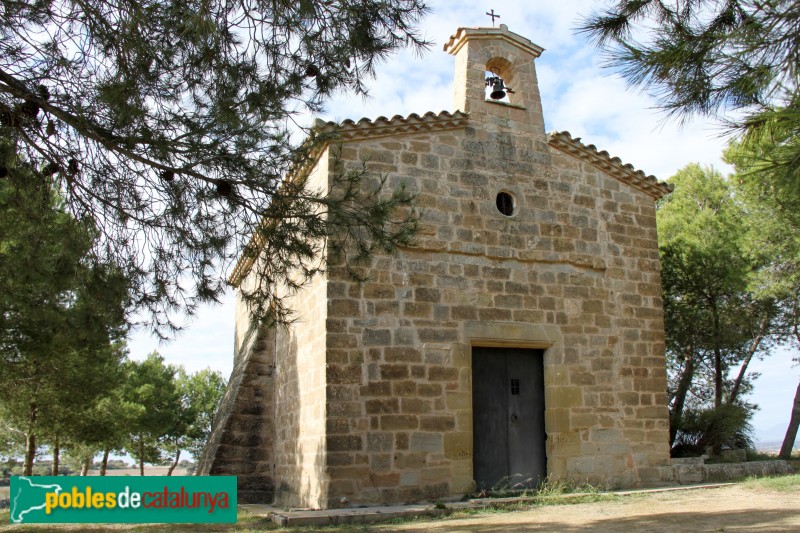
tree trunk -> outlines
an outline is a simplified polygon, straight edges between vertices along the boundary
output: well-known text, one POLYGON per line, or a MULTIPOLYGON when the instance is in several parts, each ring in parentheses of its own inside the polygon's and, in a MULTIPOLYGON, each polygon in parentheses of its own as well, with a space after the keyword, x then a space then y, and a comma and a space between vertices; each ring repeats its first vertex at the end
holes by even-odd
MULTIPOLYGON (((681 418, 685 403, 685 400, 692 383, 695 369, 694 354, 690 349, 685 356, 684 367, 682 372, 676 389, 671 417, 676 422, 681 418)), ((677 433, 677 428, 675 424, 671 422, 670 427, 670 438, 669 443, 671 448, 674 443, 677 433)))
POLYGON ((723 382, 722 355, 720 347, 720 326, 718 312, 715 305, 712 305, 712 311, 714 334, 713 333, 714 343, 713 349, 714 355, 714 402, 715 408, 721 407, 723 402, 723 382))
POLYGON ((179 462, 179 460, 181 453, 181 449, 179 448, 178 447, 177 452, 175 458, 168 471, 167 476, 171 476, 173 473, 179 462))
POLYGON ((110 449, 106 448, 104 451, 100 469, 100 476, 104 476, 106 475, 107 465, 110 453, 110 449))
MULTIPOLYGON (((712 303, 712 310, 713 324, 714 332, 713 336, 714 368, 714 403, 715 409, 719 409, 723 403, 723 374, 722 355, 720 347, 720 325, 719 314, 715 303, 712 303)), ((712 454, 716 456, 721 455, 721 443, 716 443, 712 449, 712 454)))
POLYGON ((144 444, 143 437, 141 434, 139 437, 139 460, 140 476, 144 476, 144 444))
POLYGON ((731 405, 734 403, 737 397, 742 383, 746 374, 748 366, 751 361, 753 356, 757 350, 763 337, 763 332, 766 326, 764 322, 762 322, 761 331, 754 340, 743 362, 738 375, 733 386, 727 403, 731 405))
POLYGON ((82 476, 87 476, 90 468, 93 457, 92 455, 87 455, 84 459, 82 463, 81 473, 79 474, 82 476))
POLYGON ((36 439, 35 434, 29 432, 26 436, 26 451, 25 458, 24 467, 23 471, 25 476, 32 476, 32 469, 37 447, 36 446, 36 439))
POLYGON ((779 455, 780 459, 789 459, 800 427, 800 384, 799 382, 795 396, 790 421, 779 455))
POLYGON ((31 476, 36 452, 37 448, 36 444, 35 427, 37 415, 35 402, 29 405, 28 426, 28 430, 26 436, 26 449, 23 472, 25 476, 31 476))
POLYGON ((53 446, 53 458, 51 474, 53 476, 58 476, 59 468, 60 450, 60 446, 59 439, 56 435, 53 446))

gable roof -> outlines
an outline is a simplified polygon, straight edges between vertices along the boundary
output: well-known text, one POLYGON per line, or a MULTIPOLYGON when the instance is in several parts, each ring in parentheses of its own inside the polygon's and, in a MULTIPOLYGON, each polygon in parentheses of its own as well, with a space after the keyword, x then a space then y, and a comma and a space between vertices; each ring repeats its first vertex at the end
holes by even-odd
MULTIPOLYGON (((407 116, 395 115, 391 119, 381 116, 373 120, 362 118, 357 121, 348 119, 340 123, 329 121, 316 120, 312 128, 318 133, 330 135, 331 141, 347 141, 437 130, 458 129, 467 126, 470 115, 461 111, 450 112, 443 111, 439 113, 430 112, 420 115, 414 113, 407 116)), ((599 151, 593 144, 584 145, 579 137, 573 138, 568 131, 548 133, 548 145, 593 165, 618 180, 646 193, 655 199, 660 198, 673 190, 671 185, 661 182, 628 164, 623 164, 619 158, 610 156, 607 151, 599 151)), ((240 257, 228 279, 230 284, 238 286, 250 270, 255 262, 255 257, 249 256, 240 257)), ((258 235, 252 235, 251 242, 257 249, 261 248, 258 235)))
POLYGON ((586 145, 582 142, 580 137, 573 138, 568 131, 552 132, 547 136, 549 145, 576 158, 584 161, 598 168, 616 179, 633 187, 647 194, 656 200, 670 193, 673 187, 665 182, 659 182, 655 176, 647 175, 642 171, 636 169, 630 164, 625 164, 617 157, 612 157, 606 150, 600 151, 592 144, 586 145))

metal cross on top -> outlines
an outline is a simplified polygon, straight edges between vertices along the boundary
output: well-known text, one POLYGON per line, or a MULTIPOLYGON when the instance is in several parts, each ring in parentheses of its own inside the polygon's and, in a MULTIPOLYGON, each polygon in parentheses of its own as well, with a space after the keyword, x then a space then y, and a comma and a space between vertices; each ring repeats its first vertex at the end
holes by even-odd
POLYGON ((486 15, 491 17, 493 26, 494 28, 495 22, 495 18, 500 18, 500 15, 495 14, 493 9, 491 9, 491 12, 487 12, 485 13, 486 15))

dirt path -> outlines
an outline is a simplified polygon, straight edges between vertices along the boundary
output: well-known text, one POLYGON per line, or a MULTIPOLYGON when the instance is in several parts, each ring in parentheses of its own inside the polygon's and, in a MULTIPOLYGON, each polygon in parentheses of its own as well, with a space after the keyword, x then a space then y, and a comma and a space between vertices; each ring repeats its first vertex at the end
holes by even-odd
POLYGON ((762 488, 736 485, 721 488, 662 493, 645 496, 627 497, 618 501, 583 504, 539 507, 528 511, 488 514, 479 516, 378 527, 373 531, 437 531, 454 533, 459 532, 556 531, 563 533, 589 530, 599 533, 667 532, 740 531, 777 532, 800 531, 800 492, 783 492, 762 488))

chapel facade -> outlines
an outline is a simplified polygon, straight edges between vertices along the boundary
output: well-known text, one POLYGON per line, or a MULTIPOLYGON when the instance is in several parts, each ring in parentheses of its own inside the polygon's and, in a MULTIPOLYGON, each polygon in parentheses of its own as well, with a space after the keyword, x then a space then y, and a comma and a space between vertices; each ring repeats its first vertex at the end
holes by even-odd
MULTIPOLYGON (((404 185, 415 194, 421 217, 416 246, 370 259, 367 282, 359 284, 333 268, 290 299, 299 319, 287 328, 253 328, 243 305, 237 311, 234 371, 210 441, 200 465, 200 473, 238 475, 241 501, 310 508, 445 500, 483 489, 535 486, 544 479, 581 481, 609 487, 636 487, 658 482, 659 467, 668 463, 668 419, 663 316, 654 201, 669 192, 668 186, 563 131, 546 135, 534 63, 543 49, 502 25, 498 28, 459 28, 443 47, 455 57, 455 111, 324 124, 338 136, 320 152, 310 175, 311 185, 327 190, 332 184, 334 158, 348 169, 362 168, 388 178, 388 187, 404 185), (486 92, 487 71, 514 89, 506 101, 494 101, 486 92)), ((248 284, 252 264, 242 259, 230 279, 235 285, 248 284)))

